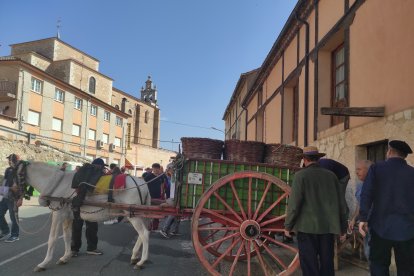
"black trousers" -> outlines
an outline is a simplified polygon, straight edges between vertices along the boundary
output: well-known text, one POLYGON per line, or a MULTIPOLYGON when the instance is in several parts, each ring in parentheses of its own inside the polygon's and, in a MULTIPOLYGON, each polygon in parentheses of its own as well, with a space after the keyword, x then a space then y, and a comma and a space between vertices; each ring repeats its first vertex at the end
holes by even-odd
POLYGON ((372 276, 389 276, 389 268, 391 261, 391 250, 393 247, 394 250, 398 276, 414 276, 414 239, 406 241, 395 241, 382 238, 375 233, 375 231, 371 230, 370 253, 369 260, 370 258, 370 268, 372 276))
POLYGON ((98 230, 98 226, 97 222, 91 222, 82 220, 79 215, 79 212, 78 214, 74 214, 75 216, 72 227, 72 233, 71 250, 73 251, 77 251, 81 248, 82 242, 82 228, 85 221, 86 229, 87 250, 90 251, 97 249, 98 238, 97 235, 98 230))
POLYGON ((335 237, 334 234, 313 234, 298 232, 297 238, 298 242, 299 256, 303 276, 328 276, 335 275, 334 268, 334 241, 335 237))

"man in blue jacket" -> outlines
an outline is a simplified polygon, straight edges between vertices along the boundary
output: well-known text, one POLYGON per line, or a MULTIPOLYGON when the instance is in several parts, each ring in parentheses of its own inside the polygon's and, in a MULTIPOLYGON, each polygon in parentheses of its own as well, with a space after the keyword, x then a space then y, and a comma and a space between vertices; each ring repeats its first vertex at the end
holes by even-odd
POLYGON ((360 208, 360 219, 359 230, 364 237, 367 230, 368 222, 371 235, 370 252, 370 268, 372 275, 389 275, 389 267, 391 260, 391 249, 394 249, 398 275, 414 275, 414 168, 408 165, 405 159, 413 151, 405 141, 394 140, 389 142, 387 154, 387 160, 371 166, 362 188, 360 208), (372 206, 371 214, 369 213, 372 206))

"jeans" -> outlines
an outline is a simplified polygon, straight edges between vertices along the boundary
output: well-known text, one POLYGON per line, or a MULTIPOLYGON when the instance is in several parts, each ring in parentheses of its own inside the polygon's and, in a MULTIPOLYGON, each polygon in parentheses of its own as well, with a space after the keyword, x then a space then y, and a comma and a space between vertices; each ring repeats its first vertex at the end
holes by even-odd
POLYGON ((19 237, 19 228, 17 218, 18 220, 18 208, 15 207, 15 200, 8 198, 3 198, 3 199, 0 203, 0 228, 3 234, 7 234, 10 233, 10 230, 6 220, 5 217, 6 212, 9 211, 9 213, 10 219, 12 223, 11 232, 11 236, 15 237, 19 237))
POLYGON ((180 221, 180 218, 175 216, 170 215, 166 217, 163 222, 162 231, 166 232, 167 233, 171 232, 172 233, 178 233, 180 221))

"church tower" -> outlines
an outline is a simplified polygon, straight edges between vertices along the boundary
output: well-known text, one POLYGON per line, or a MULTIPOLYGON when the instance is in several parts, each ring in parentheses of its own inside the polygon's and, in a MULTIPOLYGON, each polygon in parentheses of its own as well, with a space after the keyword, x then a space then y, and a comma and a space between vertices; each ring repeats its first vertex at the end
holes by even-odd
POLYGON ((148 76, 148 78, 146 82, 145 88, 145 90, 143 86, 141 89, 141 100, 148 103, 152 103, 150 104, 153 105, 157 106, 157 90, 155 84, 153 88, 151 77, 152 76, 148 76))

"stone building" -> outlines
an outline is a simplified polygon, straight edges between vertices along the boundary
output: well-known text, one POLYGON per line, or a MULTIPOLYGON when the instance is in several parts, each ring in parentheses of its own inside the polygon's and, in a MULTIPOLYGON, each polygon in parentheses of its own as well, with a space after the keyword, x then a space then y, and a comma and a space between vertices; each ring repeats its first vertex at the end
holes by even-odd
MULTIPOLYGON (((411 13, 414 8, 414 1, 350 0, 323 0, 317 1, 299 0, 261 66, 254 75, 250 73, 242 74, 223 117, 226 123, 226 139, 235 138, 260 141, 268 143, 282 143, 300 146, 315 145, 329 157, 343 162, 352 170, 357 159, 384 160, 388 141, 394 139, 405 140, 414 148, 414 93, 410 92, 414 84, 413 72, 414 57, 411 52, 414 46, 414 38, 409 34, 414 25, 411 13)), ((408 161, 414 164, 414 156, 410 155, 408 161)))
POLYGON ((100 156, 108 163, 126 164, 132 169, 139 169, 164 159, 166 165, 174 152, 159 149, 159 108, 157 104, 157 92, 149 76, 145 90, 151 98, 137 98, 112 86, 114 80, 99 71, 99 60, 55 37, 44 39, 11 45, 11 55, 0 59, 0 114, 1 134, 11 139, 17 139, 17 134, 28 133, 32 143, 36 140, 49 144, 64 151, 92 159, 100 156))

